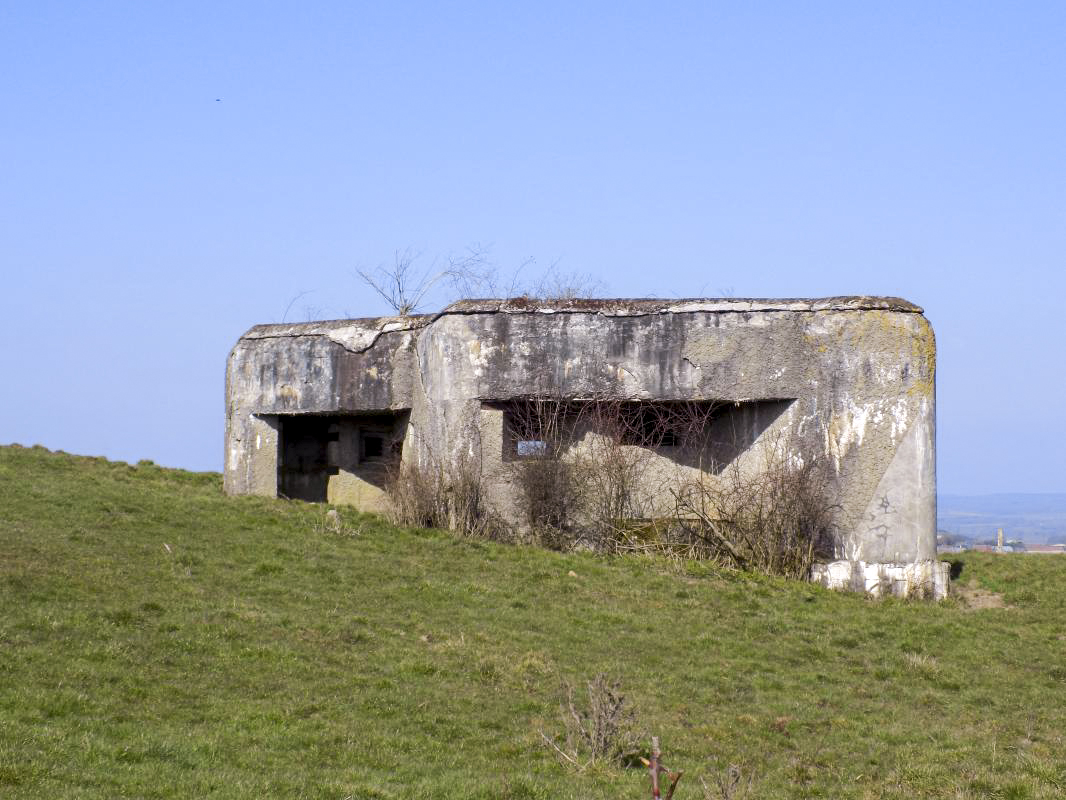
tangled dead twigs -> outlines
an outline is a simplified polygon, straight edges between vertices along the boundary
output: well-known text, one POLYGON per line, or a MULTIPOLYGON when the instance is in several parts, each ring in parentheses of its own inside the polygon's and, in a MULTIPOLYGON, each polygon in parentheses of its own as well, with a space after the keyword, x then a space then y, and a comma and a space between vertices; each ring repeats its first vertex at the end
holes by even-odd
MULTIPOLYGON (((685 770, 672 770, 663 763, 659 737, 652 735, 650 748, 643 756, 641 743, 645 738, 635 733, 633 710, 627 704, 618 684, 600 674, 586 683, 588 707, 578 707, 575 702, 573 686, 566 684, 566 697, 560 708, 565 730, 562 744, 542 731, 537 731, 545 745, 567 766, 582 772, 594 764, 603 763, 619 766, 643 766, 648 770, 653 800, 672 800, 685 770)), ((699 779, 704 800, 739 800, 748 796, 754 784, 754 772, 744 772, 738 765, 731 764, 725 770, 713 768, 709 780, 701 775, 699 779)))
MULTIPOLYGON (((703 776, 699 777, 703 795, 705 800, 739 800, 747 796, 754 784, 754 773, 749 771, 746 776, 743 770, 737 765, 731 764, 726 770, 713 770, 710 783, 703 776)), ((682 770, 674 771, 665 766, 662 761, 659 738, 652 736, 650 759, 640 758, 641 762, 648 768, 651 781, 652 800, 671 800, 679 783, 685 772, 682 770), (664 774, 667 778, 666 794, 662 794, 663 783, 661 779, 664 774)))
POLYGON ((565 731, 562 746, 553 738, 539 730, 540 737, 565 763, 582 771, 596 762, 605 762, 624 766, 638 757, 641 751, 642 736, 637 733, 635 712, 629 707, 618 682, 610 680, 602 673, 586 683, 587 707, 576 704, 573 686, 566 684, 566 696, 561 708, 561 715, 565 731))
POLYGON ((738 800, 747 796, 754 784, 755 778, 754 772, 749 771, 745 780, 743 771, 737 764, 731 764, 727 769, 715 772, 712 777, 711 786, 701 775, 700 780, 705 800, 738 800))
POLYGON ((476 537, 537 542, 550 548, 657 554, 679 561, 709 559, 739 569, 805 580, 815 560, 832 557, 836 512, 834 477, 826 459, 802 453, 780 434, 765 434, 741 456, 737 441, 746 441, 739 422, 721 423, 717 404, 697 402, 651 403, 632 399, 596 398, 578 400, 537 396, 499 404, 504 414, 504 454, 514 507, 497 512, 482 491, 482 467, 468 459, 449 464, 430 458, 425 466, 397 465, 388 486, 394 523, 425 527, 448 527, 476 537))
POLYGON ((406 463, 399 463, 391 467, 386 487, 389 504, 388 517, 393 524, 426 528, 449 528, 471 536, 482 538, 499 538, 506 527, 488 506, 483 495, 480 474, 476 467, 467 461, 461 461, 448 470, 440 462, 435 461, 423 466, 406 463))
POLYGON ((633 522, 661 516, 664 497, 668 499, 669 473, 655 468, 656 452, 665 447, 678 459, 686 452, 702 447, 716 407, 715 403, 689 402, 656 403, 617 397, 593 397, 574 401, 551 395, 512 401, 505 406, 509 440, 526 448, 511 466, 511 480, 517 491, 517 505, 529 529, 540 532, 539 539, 561 546, 586 546, 601 552, 613 552, 630 544, 633 522))
POLYGON ((704 473, 670 490, 674 501, 674 513, 677 524, 693 541, 702 542, 711 554, 722 557, 737 568, 798 579, 807 578, 814 560, 832 555, 834 517, 838 508, 832 499, 832 488, 826 464, 816 459, 793 461, 781 442, 771 442, 763 455, 764 462, 759 469, 746 471, 734 462, 722 477, 712 481, 704 473))

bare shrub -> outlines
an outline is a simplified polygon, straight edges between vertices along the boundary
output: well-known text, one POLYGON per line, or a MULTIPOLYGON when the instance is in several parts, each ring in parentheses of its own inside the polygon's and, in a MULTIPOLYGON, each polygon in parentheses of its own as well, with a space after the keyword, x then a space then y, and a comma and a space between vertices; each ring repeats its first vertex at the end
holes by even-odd
POLYGON ((738 800, 749 797, 755 781, 755 773, 749 770, 746 775, 740 766, 731 763, 726 769, 713 771, 710 782, 700 776, 700 781, 705 800, 738 800))
POLYGON ((487 261, 486 253, 478 246, 473 246, 460 256, 453 256, 446 259, 435 259, 426 267, 420 268, 416 265, 421 255, 410 250, 395 251, 392 264, 382 264, 373 270, 358 268, 356 272, 360 279, 383 299, 397 315, 406 316, 417 312, 429 293, 444 280, 457 287, 478 282, 493 272, 487 261))
POLYGON ((484 258, 485 252, 478 246, 467 251, 477 254, 479 258, 475 264, 463 263, 461 269, 453 270, 448 276, 454 293, 461 297, 487 297, 521 299, 529 301, 557 302, 592 298, 604 292, 606 287, 602 281, 588 273, 561 270, 558 260, 553 262, 544 270, 538 271, 536 258, 527 258, 509 273, 490 263, 484 258))
POLYGON ((797 457, 781 435, 765 437, 757 448, 743 457, 734 441, 711 442, 717 405, 698 401, 657 402, 606 397, 571 399, 559 395, 515 400, 504 406, 507 444, 514 456, 509 475, 517 508, 517 533, 490 511, 482 493, 480 468, 468 463, 399 468, 390 487, 395 520, 404 524, 453 528, 473 535, 512 539, 519 534, 557 550, 585 546, 601 552, 658 552, 679 560, 714 559, 742 569, 800 579, 807 578, 814 560, 832 556, 835 504, 830 470, 825 459, 797 457), (724 468, 713 460, 720 455, 730 461, 724 468))
POLYGON ((403 462, 391 469, 385 490, 389 501, 387 516, 394 524, 411 527, 432 528, 446 527, 448 519, 444 474, 440 468, 435 466, 424 466, 403 462))
POLYGON ((540 732, 542 738, 564 762, 582 770, 595 763, 602 762, 623 766, 628 765, 637 759, 642 751, 641 742, 643 738, 638 732, 635 711, 628 705, 619 683, 611 680, 601 673, 586 683, 587 705, 579 705, 575 700, 574 686, 565 684, 566 695, 560 710, 564 731, 561 742, 540 732))
POLYGON ((682 529, 672 517, 630 521, 628 524, 618 526, 615 531, 614 552, 656 557, 668 561, 678 568, 682 568, 687 561, 707 560, 713 556, 703 542, 693 537, 682 529))
POLYGON ((576 459, 576 470, 582 477, 582 514, 587 531, 602 550, 612 550, 631 520, 645 518, 650 500, 646 474, 651 451, 637 444, 632 416, 624 413, 619 402, 601 401, 588 407, 586 425, 590 432, 585 438, 585 446, 576 459))
POLYGON ((560 271, 558 262, 553 262, 544 273, 522 289, 521 293, 529 298, 547 301, 562 301, 591 298, 603 293, 606 287, 604 283, 590 274, 577 271, 560 271))
MULTIPOLYGON (((408 249, 395 251, 391 263, 383 263, 372 269, 358 268, 354 271, 359 279, 370 288, 399 316, 407 316, 419 312, 431 298, 442 293, 455 299, 478 296, 522 298, 552 302, 591 298, 605 289, 604 284, 588 273, 560 271, 558 262, 554 262, 540 275, 527 280, 520 278, 523 272, 536 266, 535 259, 529 258, 519 264, 508 276, 490 259, 488 249, 476 243, 459 254, 433 258, 428 263, 422 260, 422 254, 408 249)), ((306 292, 294 298, 290 305, 302 296, 306 292)))
POLYGON ((555 455, 547 454, 535 456, 513 465, 512 472, 512 484, 516 489, 518 505, 528 532, 536 542, 550 549, 565 550, 573 547, 579 538, 572 525, 574 510, 578 501, 578 478, 572 468, 572 464, 555 455))
POLYGON ((535 451, 519 455, 520 460, 512 466, 512 477, 523 522, 541 538, 561 547, 586 546, 605 553, 628 548, 632 540, 646 532, 648 521, 667 513, 671 473, 653 469, 657 449, 667 446, 676 458, 703 447, 715 405, 698 402, 662 403, 606 396, 574 400, 553 396, 516 401, 508 407, 509 434, 516 443, 537 447, 535 451))
POLYGON ((446 469, 441 462, 434 460, 424 465, 401 463, 391 469, 386 491, 389 502, 388 518, 395 524, 413 527, 432 528, 448 528, 471 536, 491 538, 501 538, 506 528, 486 504, 482 491, 480 475, 475 465, 464 459, 446 469))
POLYGON ((654 466, 657 450, 668 447, 673 458, 698 463, 716 404, 696 402, 655 402, 627 399, 599 399, 590 404, 585 413, 585 425, 594 435, 586 437, 585 446, 577 457, 577 470, 582 477, 584 522, 603 551, 633 550, 638 543, 645 545, 660 540, 665 532, 659 521, 664 512, 663 497, 669 497, 669 489, 676 484, 677 471, 657 472, 654 466))
MULTIPOLYGON (((749 797, 755 783, 755 773, 749 769, 746 773, 739 765, 731 764, 726 769, 719 769, 712 761, 710 779, 699 777, 702 793, 705 800, 742 800, 749 797)), ((653 799, 662 796, 666 800, 671 800, 680 780, 685 774, 684 770, 673 771, 663 763, 658 737, 652 737, 651 755, 650 759, 640 759, 648 769, 651 781, 653 799), (661 789, 665 784, 666 790, 665 795, 661 795, 661 789), (668 779, 663 781, 663 775, 668 779)))
POLYGON ((807 578, 815 559, 832 556, 832 530, 837 506, 833 500, 829 469, 824 459, 810 458, 803 461, 792 457, 784 442, 779 439, 769 442, 763 452, 763 464, 754 469, 744 469, 736 460, 722 475, 715 478, 703 472, 670 491, 674 500, 674 517, 680 531, 709 556, 719 558, 739 568, 799 579, 807 578))
POLYGON ((449 516, 448 527, 471 536, 494 538, 498 537, 499 525, 496 515, 488 508, 482 489, 480 473, 469 461, 464 460, 451 472, 446 487, 447 504, 449 516))
POLYGON ((565 452, 574 423, 574 405, 563 400, 534 398, 510 404, 507 410, 508 434, 516 448, 528 448, 517 453, 519 460, 511 465, 510 476, 522 522, 538 542, 553 549, 565 549, 573 544, 572 523, 580 496, 580 480, 565 452))
POLYGON ((540 398, 513 404, 509 414, 510 436, 519 444, 531 448, 531 452, 518 454, 520 460, 512 465, 512 483, 517 491, 518 506, 524 522, 540 540, 560 549, 584 545, 597 550, 609 550, 614 528, 626 519, 637 515, 634 499, 640 486, 640 464, 647 457, 638 448, 622 448, 623 424, 616 416, 615 402, 596 400, 570 401, 540 398))

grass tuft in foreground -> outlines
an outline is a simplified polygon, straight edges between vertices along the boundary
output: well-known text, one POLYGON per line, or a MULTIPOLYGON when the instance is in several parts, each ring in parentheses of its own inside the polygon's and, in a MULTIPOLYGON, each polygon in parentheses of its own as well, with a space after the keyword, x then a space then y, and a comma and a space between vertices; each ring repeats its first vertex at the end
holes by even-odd
POLYGON ((277 500, 223 497, 218 477, 16 447, 0 447, 0 797, 58 797, 642 798, 647 796, 647 773, 606 763, 578 772, 560 763, 539 734, 563 735, 559 712, 565 685, 582 685, 600 672, 619 681, 644 730, 659 736, 671 767, 687 771, 676 798, 700 797, 699 776, 711 787, 735 765, 753 780, 751 798, 1049 798, 1066 796, 1066 558, 967 554, 957 559, 960 585, 1000 596, 1005 607, 973 609, 962 603, 874 602, 797 583, 694 567, 681 573, 651 559, 566 555, 390 527, 376 517, 277 500))

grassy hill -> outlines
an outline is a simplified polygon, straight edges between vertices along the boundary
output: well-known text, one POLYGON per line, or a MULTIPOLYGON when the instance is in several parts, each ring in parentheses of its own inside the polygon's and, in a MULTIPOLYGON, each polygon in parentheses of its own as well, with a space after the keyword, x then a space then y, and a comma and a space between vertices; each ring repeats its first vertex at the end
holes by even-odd
POLYGON ((661 736, 668 765, 687 771, 675 798, 701 798, 697 775, 712 780, 732 763, 754 778, 748 798, 1052 798, 1066 795, 1066 557, 965 555, 959 580, 975 594, 998 592, 1007 607, 977 610, 964 603, 874 602, 805 585, 643 559, 566 555, 455 538, 450 534, 399 529, 344 509, 340 527, 329 524, 323 507, 261 498, 225 498, 217 474, 196 474, 15 447, 0 448, 0 797, 647 798, 645 772, 610 765, 568 770, 543 744, 539 732, 561 735, 560 688, 603 672, 620 680, 645 732, 661 736))

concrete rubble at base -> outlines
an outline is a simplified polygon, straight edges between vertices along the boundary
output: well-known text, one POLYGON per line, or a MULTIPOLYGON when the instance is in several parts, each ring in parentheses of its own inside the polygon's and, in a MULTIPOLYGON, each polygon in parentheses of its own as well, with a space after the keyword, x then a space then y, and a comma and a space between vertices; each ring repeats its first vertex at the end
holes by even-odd
POLYGON ((947 597, 950 580, 950 563, 932 560, 901 564, 869 563, 858 561, 841 560, 813 566, 811 580, 828 588, 861 592, 876 598, 888 596, 925 598, 938 600, 947 597))

